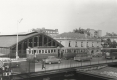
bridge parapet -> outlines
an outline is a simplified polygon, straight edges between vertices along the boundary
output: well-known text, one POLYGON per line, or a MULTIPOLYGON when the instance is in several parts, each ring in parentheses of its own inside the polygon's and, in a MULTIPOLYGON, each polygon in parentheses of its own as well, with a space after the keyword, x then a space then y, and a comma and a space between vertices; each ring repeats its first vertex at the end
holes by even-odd
POLYGON ((77 76, 78 78, 78 76, 81 77, 81 76, 78 75, 90 76, 90 79, 92 76, 94 80, 95 77, 95 80, 110 80, 114 79, 111 77, 103 76, 92 73, 88 73, 94 70, 98 70, 97 71, 101 69, 103 69, 107 67, 109 67, 107 66, 111 63, 105 64, 104 62, 103 64, 99 64, 89 65, 76 67, 61 69, 54 70, 42 71, 29 73, 19 74, 14 74, 10 76, 11 78, 17 80, 22 80, 20 79, 25 80, 33 79, 33 80, 38 78, 40 80, 56 80, 54 79, 59 80, 70 78, 73 78, 77 76))

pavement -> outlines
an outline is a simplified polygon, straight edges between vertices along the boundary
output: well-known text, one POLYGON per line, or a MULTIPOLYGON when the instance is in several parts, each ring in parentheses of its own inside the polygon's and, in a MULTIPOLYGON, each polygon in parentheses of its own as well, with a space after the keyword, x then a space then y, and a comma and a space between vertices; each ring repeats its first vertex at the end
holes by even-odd
POLYGON ((15 59, 17 58, 11 58, 11 61, 14 62, 19 62, 26 61, 26 58, 21 58, 15 59))

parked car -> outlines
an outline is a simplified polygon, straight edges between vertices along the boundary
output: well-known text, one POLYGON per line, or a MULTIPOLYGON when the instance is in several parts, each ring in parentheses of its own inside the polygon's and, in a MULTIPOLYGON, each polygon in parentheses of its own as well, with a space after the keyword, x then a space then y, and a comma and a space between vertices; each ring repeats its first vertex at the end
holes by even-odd
POLYGON ((75 56, 74 59, 76 61, 90 61, 92 58, 93 57, 89 54, 79 54, 75 56))
POLYGON ((47 63, 51 64, 54 63, 61 63, 61 59, 58 58, 54 56, 48 56, 48 58, 44 59, 44 62, 47 63))
POLYGON ((17 61, 13 62, 12 61, 10 58, 4 57, 0 57, 0 61, 4 62, 3 63, 3 66, 10 66, 12 68, 19 67, 20 63, 21 62, 15 62, 17 61))
POLYGON ((102 57, 102 52, 97 52, 93 54, 93 57, 102 57))

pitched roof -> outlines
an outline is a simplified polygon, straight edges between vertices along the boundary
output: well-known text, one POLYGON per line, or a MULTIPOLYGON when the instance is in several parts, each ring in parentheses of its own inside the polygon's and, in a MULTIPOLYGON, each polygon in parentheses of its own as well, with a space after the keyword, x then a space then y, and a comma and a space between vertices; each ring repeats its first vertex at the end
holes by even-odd
MULTIPOLYGON (((17 35, 0 35, 0 47, 9 47, 16 44, 17 42, 17 35)), ((18 37, 18 42, 19 42, 29 37, 33 36, 40 33, 34 32, 32 32, 34 33, 23 34, 19 34, 18 37)), ((42 34, 41 32, 40 34, 42 34)))
POLYGON ((86 38, 85 34, 81 34, 70 32, 66 32, 68 33, 63 33, 56 36, 53 38, 74 38, 81 39, 85 39, 86 38))

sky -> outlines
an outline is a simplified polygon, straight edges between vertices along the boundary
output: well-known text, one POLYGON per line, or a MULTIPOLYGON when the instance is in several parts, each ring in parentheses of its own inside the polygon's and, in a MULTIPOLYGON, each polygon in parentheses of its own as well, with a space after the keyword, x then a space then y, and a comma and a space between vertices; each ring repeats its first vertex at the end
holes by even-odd
POLYGON ((72 31, 72 30, 80 27, 81 28, 85 29, 89 28, 97 30, 102 30, 102 35, 105 35, 106 32, 113 32, 117 33, 117 0, 0 0, 0 30, 1 34, 11 34, 19 32, 26 32, 32 29, 33 28, 39 28, 54 29, 58 29, 60 33, 72 31), (20 20, 20 24, 19 22, 20 20))

